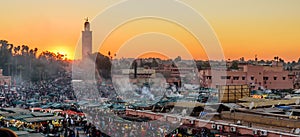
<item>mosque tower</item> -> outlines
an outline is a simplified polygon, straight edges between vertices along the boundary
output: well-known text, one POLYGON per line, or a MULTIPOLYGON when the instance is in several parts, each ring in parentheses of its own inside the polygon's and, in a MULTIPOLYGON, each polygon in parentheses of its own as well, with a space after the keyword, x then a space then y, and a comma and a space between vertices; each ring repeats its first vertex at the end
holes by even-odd
POLYGON ((82 59, 86 58, 89 55, 87 54, 92 54, 92 31, 90 29, 90 24, 87 17, 85 24, 84 22, 84 31, 82 31, 82 59))

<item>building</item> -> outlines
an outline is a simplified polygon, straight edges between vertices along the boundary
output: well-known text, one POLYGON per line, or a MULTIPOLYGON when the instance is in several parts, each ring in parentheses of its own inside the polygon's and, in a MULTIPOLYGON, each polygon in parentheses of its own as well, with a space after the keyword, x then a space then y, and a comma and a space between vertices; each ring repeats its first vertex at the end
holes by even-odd
POLYGON ((95 79, 95 62, 93 59, 89 58, 89 55, 92 54, 92 32, 90 28, 90 24, 87 18, 86 21, 84 24, 84 31, 82 31, 82 60, 78 62, 74 61, 72 63, 72 78, 78 80, 90 81, 95 79))
MULTIPOLYGON (((138 68, 136 72, 137 78, 151 78, 155 77, 155 71, 154 69, 150 69, 138 68)), ((134 73, 135 73, 134 69, 122 69, 122 75, 128 75, 131 77, 129 78, 134 78, 134 73)))
POLYGON ((88 55, 92 53, 92 31, 90 29, 90 24, 88 20, 88 18, 84 24, 84 31, 82 31, 82 58, 84 58, 88 56, 88 55))
POLYGON ((114 74, 113 77, 115 79, 119 79, 117 80, 124 79, 128 79, 129 77, 130 82, 133 83, 139 84, 141 85, 145 83, 154 83, 152 82, 158 79, 155 79, 156 73, 154 69, 137 68, 136 72, 134 69, 121 69, 121 73, 117 74, 114 74))
POLYGON ((4 70, 0 69, 0 86, 9 85, 11 84, 11 77, 9 76, 3 76, 3 71, 4 70))
POLYGON ((224 71, 218 70, 213 70, 209 69, 205 70, 200 70, 199 72, 200 78, 204 80, 205 82, 204 86, 205 85, 208 87, 215 88, 219 85, 223 85, 225 80, 227 86, 228 85, 248 85, 250 86, 252 90, 263 89, 293 89, 294 87, 294 76, 290 71, 284 70, 283 64, 279 63, 274 64, 274 63, 271 65, 258 65, 246 64, 238 67, 242 68, 238 70, 226 70, 226 72, 224 76, 224 71))
POLYGON ((300 89, 300 64, 299 64, 297 65, 296 65, 292 67, 288 68, 293 75, 295 76, 294 84, 294 88, 296 89, 300 89))

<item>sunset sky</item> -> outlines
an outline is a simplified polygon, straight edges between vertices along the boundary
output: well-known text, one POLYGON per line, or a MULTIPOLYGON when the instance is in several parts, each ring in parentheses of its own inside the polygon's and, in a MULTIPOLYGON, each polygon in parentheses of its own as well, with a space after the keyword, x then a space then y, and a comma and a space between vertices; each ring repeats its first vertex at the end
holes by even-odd
MULTIPOLYGON (((281 57, 287 61, 296 60, 300 57, 300 0, 198 0, 181 0, 193 8, 205 18, 211 26, 219 40, 224 52, 226 59, 237 59, 241 57, 248 59, 252 59, 257 55, 259 59, 271 59, 275 56, 281 57)), ((49 51, 65 53, 69 58, 73 59, 75 55, 75 51, 81 36, 81 32, 83 29, 84 18, 89 17, 92 23, 94 19, 106 9, 121 0, 91 0, 87 1, 79 0, 2 0, 0 11, 1 18, 0 25, 0 39, 7 40, 15 46, 25 44, 33 48, 37 47, 41 51, 49 50, 49 51)), ((143 20, 132 22, 120 27, 112 32, 110 36, 103 44, 103 49, 104 55, 109 50, 119 53, 117 57, 141 55, 143 51, 152 50, 148 47, 162 49, 162 52, 166 52, 167 56, 173 57, 177 55, 186 54, 181 52, 182 44, 194 58, 200 59, 206 56, 201 47, 192 47, 198 42, 180 27, 172 27, 171 23, 148 19, 143 20), (135 36, 140 33, 144 33, 143 35, 135 36), (165 45, 164 49, 160 44, 165 45), (131 48, 138 50, 128 50, 131 48), (143 24, 141 27, 137 24, 143 24), (168 37, 169 34, 174 37, 168 37)), ((97 29, 93 23, 91 30, 97 29)), ((93 40, 98 39, 94 34, 93 40)))

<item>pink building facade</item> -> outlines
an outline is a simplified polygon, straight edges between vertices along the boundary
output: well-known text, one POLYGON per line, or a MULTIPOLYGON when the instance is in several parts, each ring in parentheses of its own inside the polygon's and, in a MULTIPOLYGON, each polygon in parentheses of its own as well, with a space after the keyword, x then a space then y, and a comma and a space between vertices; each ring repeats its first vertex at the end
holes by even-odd
POLYGON ((235 70, 209 70, 200 70, 199 73, 201 79, 203 84, 207 87, 216 88, 217 85, 248 85, 250 86, 252 90, 263 89, 293 89, 294 87, 294 81, 295 75, 285 70, 284 69, 282 65, 274 65, 270 66, 256 65, 244 65, 239 67, 243 69, 235 70))

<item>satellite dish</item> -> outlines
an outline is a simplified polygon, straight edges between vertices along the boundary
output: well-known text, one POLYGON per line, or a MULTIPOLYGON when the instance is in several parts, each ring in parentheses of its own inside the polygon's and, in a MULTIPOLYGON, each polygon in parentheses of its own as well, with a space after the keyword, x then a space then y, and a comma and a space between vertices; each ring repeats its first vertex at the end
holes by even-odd
POLYGON ((181 114, 183 115, 181 116, 185 116, 187 114, 187 110, 185 109, 183 109, 181 114))
POLYGON ((181 122, 181 118, 178 117, 177 119, 180 123, 181 122))
POLYGON ((295 134, 299 134, 300 133, 300 129, 298 128, 296 128, 295 133, 295 134))
POLYGON ((291 95, 287 95, 283 98, 287 99, 291 99, 292 98, 291 95))
POLYGON ((300 103, 299 97, 295 102, 296 105, 299 105, 300 103))
POLYGON ((170 112, 171 113, 173 113, 175 109, 173 107, 170 112))
POLYGON ((254 106, 254 102, 251 102, 249 105, 249 109, 252 109, 254 106))
POLYGON ((231 113, 235 110, 234 109, 233 107, 230 107, 230 111, 231 113))

